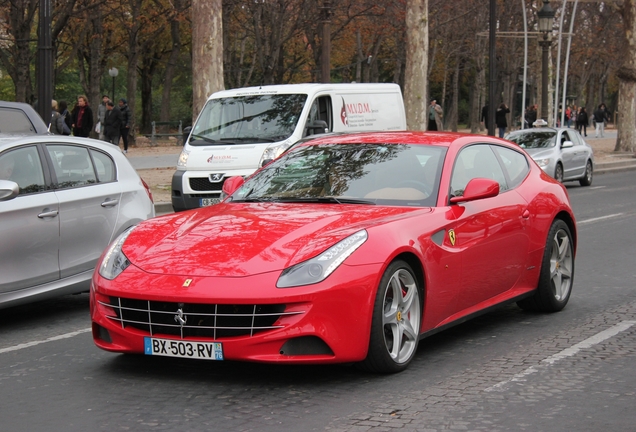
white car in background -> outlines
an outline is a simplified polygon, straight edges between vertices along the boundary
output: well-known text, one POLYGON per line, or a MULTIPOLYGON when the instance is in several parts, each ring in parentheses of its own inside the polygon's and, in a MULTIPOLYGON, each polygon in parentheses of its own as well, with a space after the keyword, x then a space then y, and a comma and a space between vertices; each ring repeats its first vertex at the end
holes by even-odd
POLYGON ((578 181, 583 186, 590 186, 593 180, 594 160, 593 150, 575 129, 567 128, 557 128, 542 127, 513 131, 504 138, 517 144, 527 152, 543 170, 546 173, 560 182, 569 181, 578 181))
POLYGON ((154 207, 149 187, 137 174, 119 148, 108 143, 90 139, 48 134, 0 134, 0 308, 11 306, 60 295, 88 291, 94 267, 101 254, 111 241, 128 228, 155 215, 154 207))

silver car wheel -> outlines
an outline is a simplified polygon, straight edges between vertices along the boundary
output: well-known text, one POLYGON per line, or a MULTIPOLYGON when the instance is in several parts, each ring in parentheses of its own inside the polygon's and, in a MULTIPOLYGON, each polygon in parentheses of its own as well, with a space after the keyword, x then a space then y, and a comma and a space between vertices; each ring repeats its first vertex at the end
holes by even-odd
POLYGON ((392 359, 397 363, 402 363, 411 359, 417 346, 421 316, 419 296, 417 285, 412 275, 404 269, 398 269, 391 277, 385 289, 383 305, 383 320, 384 340, 387 351, 392 359))
POLYGON ((552 249, 552 253, 550 259, 550 278, 554 296, 557 301, 561 301, 568 297, 572 281, 573 267, 573 260, 572 247, 570 243, 570 238, 567 232, 562 229, 557 231, 552 240, 553 244, 552 249))

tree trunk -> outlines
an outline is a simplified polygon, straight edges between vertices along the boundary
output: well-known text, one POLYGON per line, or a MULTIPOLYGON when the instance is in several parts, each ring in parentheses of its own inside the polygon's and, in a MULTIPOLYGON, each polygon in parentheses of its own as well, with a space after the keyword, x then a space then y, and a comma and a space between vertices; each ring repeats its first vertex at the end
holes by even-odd
POLYGON ((193 92, 193 121, 195 120, 210 94, 224 89, 223 68, 223 49, 222 0, 192 0, 192 46, 193 92))
POLYGON ((173 4, 174 10, 172 15, 170 24, 171 28, 171 34, 172 48, 165 71, 160 114, 160 121, 165 122, 170 120, 170 95, 172 86, 172 82, 175 75, 177 61, 178 61, 181 50, 180 27, 179 15, 181 12, 181 0, 173 0, 173 4))
POLYGON ((447 111, 447 118, 445 124, 445 130, 449 130, 457 133, 458 127, 458 115, 459 93, 459 83, 460 63, 460 59, 456 57, 455 62, 455 67, 453 73, 451 85, 452 91, 451 95, 450 110, 447 111))
POLYGON ((407 128, 411 130, 426 130, 427 124, 426 120, 427 102, 428 96, 427 92, 428 78, 427 74, 428 66, 428 0, 407 0, 406 21, 406 52, 405 85, 404 91, 407 128))
POLYGON ((635 0, 624 0, 621 13, 623 19, 625 40, 623 44, 625 52, 622 56, 623 62, 617 74, 619 80, 618 115, 617 128, 618 132, 615 151, 634 151, 636 157, 636 147, 634 143, 636 139, 636 5, 635 0))

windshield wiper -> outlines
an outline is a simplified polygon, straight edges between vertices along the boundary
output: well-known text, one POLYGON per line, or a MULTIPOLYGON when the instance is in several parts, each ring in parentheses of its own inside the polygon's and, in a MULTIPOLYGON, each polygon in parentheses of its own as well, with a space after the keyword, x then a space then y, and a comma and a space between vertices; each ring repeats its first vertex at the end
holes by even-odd
POLYGON ((261 137, 252 136, 242 137, 243 136, 239 137, 232 138, 233 140, 248 141, 257 142, 255 143, 264 142, 268 142, 272 143, 277 141, 271 138, 261 137))
POLYGON ((280 201, 283 202, 291 202, 314 203, 326 203, 349 204, 355 204, 376 205, 375 201, 371 200, 362 199, 345 197, 327 196, 322 196, 318 197, 297 197, 281 198, 280 201))
POLYGON ((202 140, 209 143, 218 144, 230 144, 225 142, 217 140, 214 140, 205 136, 194 134, 192 134, 191 137, 195 139, 202 140))

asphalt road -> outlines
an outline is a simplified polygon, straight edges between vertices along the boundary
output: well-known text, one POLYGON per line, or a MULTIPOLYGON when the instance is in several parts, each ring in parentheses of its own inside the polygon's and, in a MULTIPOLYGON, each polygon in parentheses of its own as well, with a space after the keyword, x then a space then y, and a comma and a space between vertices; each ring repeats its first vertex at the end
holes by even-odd
POLYGON ((530 314, 510 305, 422 341, 416 359, 405 373, 389 376, 368 375, 350 366, 276 366, 242 363, 224 363, 110 354, 95 348, 89 335, 88 295, 69 296, 0 312, 0 430, 14 431, 223 430, 294 431, 317 430, 346 431, 418 430, 557 431, 634 430, 636 381, 636 244, 633 240, 636 212, 633 172, 599 175, 590 189, 573 184, 568 188, 579 225, 579 242, 573 295, 566 309, 556 314, 530 314))

